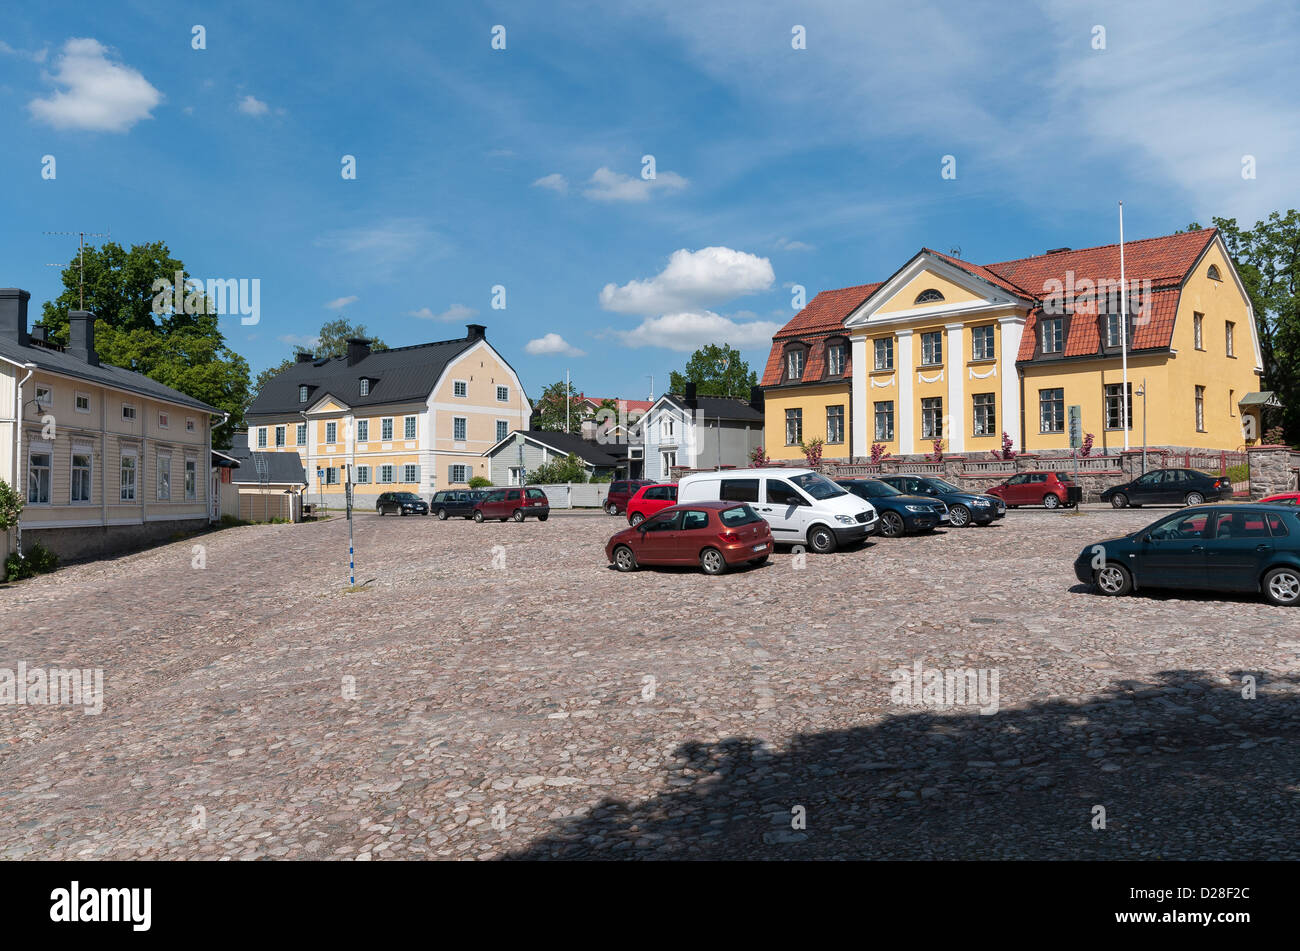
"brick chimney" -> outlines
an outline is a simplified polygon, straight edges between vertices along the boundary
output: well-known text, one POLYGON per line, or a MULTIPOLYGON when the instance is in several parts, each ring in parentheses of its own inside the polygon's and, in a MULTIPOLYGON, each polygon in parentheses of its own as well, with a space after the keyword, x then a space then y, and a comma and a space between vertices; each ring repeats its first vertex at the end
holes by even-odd
POLYGON ((762 410, 764 406, 764 392, 761 386, 755 385, 750 390, 749 402, 752 407, 758 410, 762 410))
POLYGON ((688 408, 695 409, 697 402, 697 384, 693 381, 686 382, 684 397, 684 401, 688 408))
POLYGON ((475 324, 467 324, 467 339, 471 340, 480 339, 485 339, 486 335, 486 329, 485 325, 475 324))
POLYGON ((99 361, 94 342, 94 327, 95 315, 87 311, 70 311, 68 316, 70 324, 69 343, 66 352, 72 356, 92 366, 97 366, 99 361))
POLYGON ((28 345, 29 340, 27 319, 28 305, 30 298, 30 292, 16 288, 0 289, 0 337, 23 346, 28 345))
POLYGON ((347 341, 347 347, 346 354, 347 366, 352 367, 371 354, 370 340, 363 338, 349 338, 347 341))
POLYGON ((314 361, 314 354, 303 351, 296 352, 296 363, 310 362, 314 361))

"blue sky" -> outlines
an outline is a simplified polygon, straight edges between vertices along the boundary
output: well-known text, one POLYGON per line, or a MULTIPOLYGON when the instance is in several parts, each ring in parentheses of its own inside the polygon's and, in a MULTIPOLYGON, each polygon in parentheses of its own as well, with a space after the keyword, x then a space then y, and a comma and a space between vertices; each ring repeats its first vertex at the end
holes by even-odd
POLYGON ((586 393, 644 398, 701 343, 731 341, 761 371, 771 331, 791 316, 791 284, 817 290, 884 279, 924 245, 982 263, 1116 240, 1116 200, 1125 199, 1127 237, 1153 237, 1220 214, 1245 222, 1298 205, 1300 12, 1275 3, 912 3, 903 11, 840 3, 643 2, 615 10, 595 3, 301 5, 301 13, 262 3, 30 4, 7 10, 0 36, 0 101, 5 129, 0 157, 0 284, 31 289, 34 309, 58 292, 56 262, 68 261, 76 239, 44 237, 43 230, 106 230, 122 244, 164 240, 195 277, 261 280, 261 320, 253 327, 223 318, 229 343, 259 370, 310 339, 323 321, 341 313, 398 346, 463 335, 465 322, 482 322, 534 396, 568 369, 586 393), (356 156, 357 179, 341 178, 342 156, 356 156), (206 50, 192 50, 192 26, 205 27, 206 50), (956 179, 940 177, 944 155, 956 158, 956 179), (56 178, 41 178, 43 156, 55 156, 56 178), (793 27, 805 27, 806 49, 792 49, 793 27), (491 48, 495 25, 505 26, 505 50, 491 48), (505 309, 492 309, 493 286, 505 287, 505 309), (654 156, 655 179, 641 177, 645 155, 654 156), (1246 155, 1254 156, 1255 178, 1241 176, 1246 155))

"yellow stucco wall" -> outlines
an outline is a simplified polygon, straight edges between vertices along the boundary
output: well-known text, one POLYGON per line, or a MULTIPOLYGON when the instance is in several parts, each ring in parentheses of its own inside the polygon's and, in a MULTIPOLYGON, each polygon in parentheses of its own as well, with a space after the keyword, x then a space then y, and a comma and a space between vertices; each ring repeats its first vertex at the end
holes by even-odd
POLYGON ((967 289, 944 278, 927 269, 922 271, 895 294, 891 299, 876 310, 877 314, 885 315, 899 311, 911 310, 920 307, 930 307, 940 310, 950 307, 954 304, 978 301, 982 299, 967 289), (944 295, 944 301, 919 305, 914 303, 917 296, 931 287, 944 295))
MULTIPOLYGON (((785 422, 787 409, 798 409, 802 411, 804 442, 816 438, 826 439, 827 406, 842 405, 844 412, 844 441, 839 443, 826 443, 822 454, 828 458, 848 457, 851 434, 851 389, 848 380, 838 383, 766 390, 764 398, 764 450, 770 459, 805 461, 805 455, 797 445, 785 445, 785 422)), ((855 454, 861 455, 861 451, 855 448, 855 454)))

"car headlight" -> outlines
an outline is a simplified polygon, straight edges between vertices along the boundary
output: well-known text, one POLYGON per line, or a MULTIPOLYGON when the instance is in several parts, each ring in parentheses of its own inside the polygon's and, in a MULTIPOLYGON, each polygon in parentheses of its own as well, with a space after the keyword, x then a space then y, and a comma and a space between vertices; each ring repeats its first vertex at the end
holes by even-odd
POLYGON ((904 506, 907 511, 915 513, 921 513, 923 512, 932 511, 929 506, 911 505, 910 504, 904 506))
POLYGON ((994 503, 987 499, 981 499, 977 498, 972 501, 972 504, 976 506, 988 506, 994 503))
POLYGON ((853 517, 845 515, 836 515, 836 520, 842 524, 851 525, 855 523, 855 519, 853 517))

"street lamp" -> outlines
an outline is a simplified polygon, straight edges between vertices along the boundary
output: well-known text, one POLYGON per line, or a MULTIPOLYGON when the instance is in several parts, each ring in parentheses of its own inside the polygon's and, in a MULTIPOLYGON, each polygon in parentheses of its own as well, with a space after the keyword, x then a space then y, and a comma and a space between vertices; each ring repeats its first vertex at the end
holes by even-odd
MULTIPOLYGON (((722 446, 721 417, 719 413, 717 420, 717 469, 721 471, 722 465, 722 446)), ((725 354, 714 362, 720 376, 725 377, 726 372, 729 367, 730 359, 729 354, 725 354)))
POLYGON ((1143 435, 1142 458, 1142 471, 1144 475, 1147 470, 1147 403, 1145 383, 1146 382, 1144 377, 1136 393, 1136 395, 1141 397, 1143 402, 1143 435))

